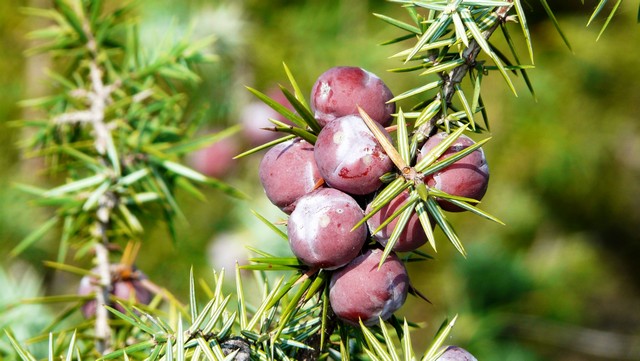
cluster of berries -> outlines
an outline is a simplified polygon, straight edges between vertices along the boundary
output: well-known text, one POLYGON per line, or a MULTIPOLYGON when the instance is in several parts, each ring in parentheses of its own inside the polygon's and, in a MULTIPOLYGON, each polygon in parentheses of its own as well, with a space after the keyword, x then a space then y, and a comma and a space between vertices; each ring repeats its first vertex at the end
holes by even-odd
MULTIPOLYGON (((370 236, 385 220, 405 203, 409 192, 403 192, 360 226, 355 228, 371 210, 370 201, 383 184, 383 175, 394 173, 394 164, 360 115, 358 106, 373 120, 379 131, 391 141, 391 137, 385 128, 391 124, 395 110, 392 93, 379 77, 359 67, 333 67, 318 77, 312 89, 310 102, 311 110, 321 129, 314 144, 298 138, 277 144, 266 152, 259 166, 259 176, 267 198, 289 216, 287 226, 290 249, 299 260, 313 269, 333 270, 330 285, 330 302, 334 313, 345 322, 356 325, 361 320, 366 326, 378 323, 378 316, 385 320, 404 304, 409 288, 409 278, 402 260, 393 252, 381 263, 383 252, 379 246, 371 245, 370 236)), ((485 194, 488 180, 488 170, 483 152, 480 148, 446 168, 424 177, 426 186, 457 196, 479 199, 485 194)), ((416 214, 413 214, 393 249, 397 252, 414 251, 428 241, 416 214)), ((397 218, 371 236, 380 245, 384 246, 397 223, 397 218)), ((473 144, 470 138, 462 135, 441 157, 447 156, 473 144)), ((432 137, 422 146, 417 161, 447 136, 445 132, 432 137)), ((442 208, 453 212, 463 210, 440 199, 442 208)))

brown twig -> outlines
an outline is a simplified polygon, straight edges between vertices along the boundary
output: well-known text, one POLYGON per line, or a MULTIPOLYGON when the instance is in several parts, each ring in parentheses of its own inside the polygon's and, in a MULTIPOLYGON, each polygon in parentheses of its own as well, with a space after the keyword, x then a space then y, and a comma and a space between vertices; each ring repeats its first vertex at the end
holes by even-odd
MULTIPOLYGON (((465 62, 451 70, 449 73, 443 76, 444 81, 441 92, 436 95, 435 101, 441 100, 443 108, 448 106, 451 102, 454 94, 456 85, 462 81, 472 67, 475 66, 476 59, 481 50, 479 43, 474 39, 469 42, 469 46, 463 51, 462 56, 465 62)), ((442 110, 427 122, 421 126, 416 131, 417 134, 422 134, 424 138, 431 136, 436 130, 437 124, 444 118, 445 114, 442 110)), ((493 26, 482 33, 483 39, 489 39, 490 37, 500 25, 501 22, 506 21, 506 15, 513 5, 499 7, 495 12, 499 20, 493 26)), ((513 0, 507 0, 508 2, 513 3, 513 0)))

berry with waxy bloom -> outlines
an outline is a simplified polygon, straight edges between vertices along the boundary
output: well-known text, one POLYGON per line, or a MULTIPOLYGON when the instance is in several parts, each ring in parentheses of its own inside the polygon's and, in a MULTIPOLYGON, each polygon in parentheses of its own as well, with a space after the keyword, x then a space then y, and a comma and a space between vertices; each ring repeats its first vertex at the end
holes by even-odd
POLYGON ((352 231, 353 227, 364 217, 364 213, 356 201, 350 196, 336 189, 330 188, 323 188, 308 194, 299 199, 295 209, 290 215, 287 227, 290 246, 294 254, 304 263, 310 266, 325 269, 334 269, 345 265, 358 255, 365 242, 367 234, 366 227, 362 225, 352 231))
POLYGON ((456 346, 448 346, 444 353, 436 361, 477 361, 477 359, 470 353, 464 349, 460 347, 456 346))
MULTIPOLYGON (((319 171, 321 175, 329 186, 339 189, 349 194, 362 195, 371 193, 377 190, 382 184, 380 177, 393 169, 393 163, 364 121, 359 115, 348 115, 335 120, 323 128, 318 135, 314 152, 319 171)), ((380 130, 390 139, 387 131, 376 123, 380 130)))
POLYGON ((364 325, 370 326, 378 323, 378 317, 386 320, 403 305, 406 299, 409 287, 409 280, 406 268, 401 260, 393 252, 389 255, 379 268, 379 264, 384 251, 378 249, 372 249, 357 257, 344 267, 333 273, 329 287, 330 303, 333 311, 341 320, 350 324, 357 325, 360 319, 364 325))
POLYGON ((388 103, 394 97, 390 90, 378 76, 359 67, 340 66, 329 69, 319 76, 312 88, 310 105, 315 117, 320 125, 324 126, 336 119, 347 115, 358 114, 359 105, 372 119, 384 126, 390 125, 392 119, 392 115, 395 111, 395 103, 388 103))

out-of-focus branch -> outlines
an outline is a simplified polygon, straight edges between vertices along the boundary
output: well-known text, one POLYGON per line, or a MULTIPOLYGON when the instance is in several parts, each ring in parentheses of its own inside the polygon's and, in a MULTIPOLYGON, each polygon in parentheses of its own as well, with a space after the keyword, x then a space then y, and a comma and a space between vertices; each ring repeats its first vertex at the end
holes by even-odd
MULTIPOLYGON (((118 82, 106 85, 103 80, 103 72, 99 65, 97 43, 89 23, 85 22, 83 27, 87 40, 86 46, 90 53, 89 70, 90 90, 79 89, 72 94, 73 96, 85 98, 90 109, 65 113, 53 119, 57 123, 83 123, 90 124, 93 129, 94 146, 106 167, 109 176, 116 174, 113 163, 109 168, 108 149, 114 146, 110 127, 105 121, 105 115, 106 109, 111 101, 111 94, 119 86, 118 82)), ((99 275, 98 288, 96 295, 96 320, 95 325, 96 347, 99 352, 104 354, 110 350, 112 332, 109 325, 109 316, 108 311, 104 306, 108 304, 110 294, 113 286, 110 265, 108 232, 111 222, 111 214, 118 201, 117 197, 112 192, 107 192, 99 200, 96 213, 97 223, 95 238, 99 240, 95 245, 95 258, 99 275)))

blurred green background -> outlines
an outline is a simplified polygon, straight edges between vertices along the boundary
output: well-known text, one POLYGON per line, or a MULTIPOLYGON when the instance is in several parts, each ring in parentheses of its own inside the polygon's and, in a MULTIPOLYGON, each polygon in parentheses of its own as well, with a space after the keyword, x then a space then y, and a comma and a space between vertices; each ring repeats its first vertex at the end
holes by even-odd
MULTIPOLYGON (((640 200, 640 50, 640 25, 636 24, 637 2, 625 1, 600 41, 595 41, 604 17, 587 29, 586 22, 596 2, 573 1, 552 4, 574 52, 567 48, 535 0, 526 5, 533 36, 536 68, 530 72, 537 99, 529 95, 521 77, 515 80, 520 97, 514 97, 497 73, 486 78, 482 92, 491 123, 491 140, 485 148, 493 178, 481 207, 502 219, 505 227, 465 214, 452 215, 453 222, 470 254, 464 260, 439 233, 440 249, 431 261, 410 266, 413 285, 428 297, 432 305, 412 297, 398 314, 424 325, 413 334, 417 352, 425 349, 444 318, 460 315, 449 342, 464 346, 482 360, 640 360, 640 200)), ((287 84, 281 62, 287 62, 303 90, 309 91, 318 74, 335 65, 361 66, 379 75, 397 95, 424 80, 411 73, 394 74, 385 71, 400 64, 388 57, 400 48, 377 45, 401 34, 373 16, 373 12, 407 18, 398 5, 380 1, 315 0, 305 1, 140 1, 139 12, 143 41, 150 48, 162 35, 184 33, 192 22, 198 35, 217 35, 214 51, 221 57, 217 64, 203 68, 203 81, 197 92, 196 102, 209 102, 208 121, 215 128, 236 124, 244 107, 254 100, 243 86, 248 85, 264 91, 278 83, 287 84)), ((48 178, 37 159, 24 160, 18 144, 27 131, 11 127, 8 121, 33 116, 17 105, 20 100, 52 92, 43 73, 47 58, 23 56, 30 43, 25 34, 43 24, 21 15, 20 6, 49 6, 47 1, 6 0, 0 1, 0 236, 3 251, 0 287, 11 292, 0 292, 0 328, 10 324, 22 339, 34 334, 55 312, 41 306, 36 312, 42 316, 25 318, 28 307, 8 310, 3 307, 24 296, 75 293, 78 278, 45 268, 42 261, 56 259, 58 234, 54 232, 14 260, 6 254, 53 210, 34 206, 31 199, 11 186, 17 182, 54 186, 60 181, 48 178)), ((244 244, 287 254, 287 247, 248 211, 253 208, 274 222, 284 217, 263 195, 257 177, 258 155, 240 160, 224 179, 254 196, 251 202, 235 202, 209 190, 207 203, 181 197, 189 222, 180 226, 178 244, 172 244, 163 227, 149 226, 137 265, 154 280, 186 301, 190 266, 205 281, 212 279, 211 268, 233 267, 233 259, 242 259, 244 244)), ((88 268, 89 260, 69 258, 67 262, 88 268)), ((248 149, 248 142, 238 137, 239 149, 248 149)), ((502 44, 502 36, 496 33, 494 43, 502 44)), ((522 38, 516 37, 523 51, 522 38)))

